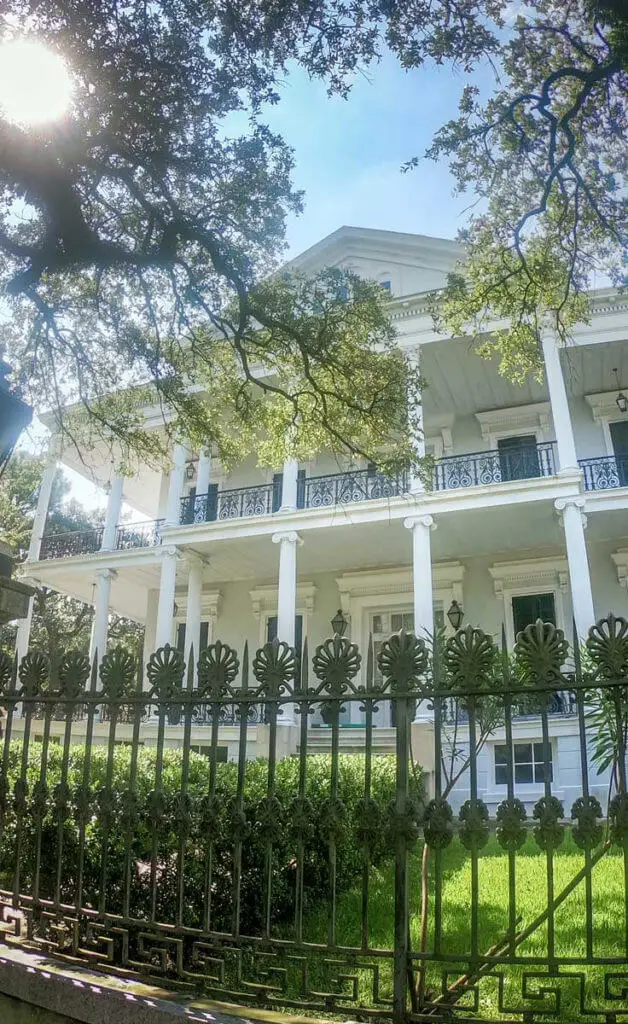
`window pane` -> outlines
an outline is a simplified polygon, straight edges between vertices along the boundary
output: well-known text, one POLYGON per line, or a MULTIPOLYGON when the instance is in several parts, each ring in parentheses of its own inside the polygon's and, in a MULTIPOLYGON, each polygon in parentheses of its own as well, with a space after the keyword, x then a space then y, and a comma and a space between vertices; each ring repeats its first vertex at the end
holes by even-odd
POLYGON ((391 613, 391 632, 397 632, 402 628, 403 624, 403 613, 391 613))
MULTIPOLYGON (((543 763, 544 758, 544 745, 542 742, 538 743, 538 742, 534 744, 534 761, 543 763)), ((549 752, 549 758, 551 762, 551 745, 550 743, 549 752)))
MULTIPOLYGON (((545 765, 542 763, 537 763, 534 767, 534 774, 535 782, 541 783, 545 783, 545 765)), ((553 767, 550 761, 548 768, 549 782, 553 782, 553 767)))
POLYGON ((508 779, 507 767, 504 765, 495 765, 495 781, 496 785, 507 785, 508 779))
POLYGON ((554 595, 550 593, 544 594, 513 596, 512 601, 513 621, 515 636, 529 625, 533 623, 538 619, 556 625, 554 595))
POLYGON ((372 632, 376 634, 381 634, 383 630, 382 625, 382 616, 378 614, 372 616, 372 632))
POLYGON ((494 749, 495 751, 495 766, 507 765, 508 761, 507 750, 507 745, 496 745, 494 749))
POLYGON ((514 744, 514 760, 516 764, 527 763, 532 763, 532 746, 530 743, 514 744))
POLYGON ((533 769, 531 764, 515 764, 515 782, 522 784, 532 783, 533 779, 533 769))

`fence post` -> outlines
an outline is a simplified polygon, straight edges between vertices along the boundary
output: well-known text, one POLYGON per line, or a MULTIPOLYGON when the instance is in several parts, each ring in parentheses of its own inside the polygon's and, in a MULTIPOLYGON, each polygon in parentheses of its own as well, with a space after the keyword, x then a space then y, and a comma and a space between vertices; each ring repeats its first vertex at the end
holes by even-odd
POLYGON ((393 697, 396 704, 396 789, 395 812, 395 900, 393 1013, 394 1021, 399 1024, 405 1021, 407 1011, 409 914, 408 899, 408 835, 407 824, 409 787, 409 722, 411 701, 405 696, 393 697))

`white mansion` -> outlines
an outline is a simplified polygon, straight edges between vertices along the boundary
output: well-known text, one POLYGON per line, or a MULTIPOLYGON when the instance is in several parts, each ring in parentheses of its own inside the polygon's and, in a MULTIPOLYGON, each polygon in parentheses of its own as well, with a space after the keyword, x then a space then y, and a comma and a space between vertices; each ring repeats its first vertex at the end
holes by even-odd
MULTIPOLYGON (((376 642, 402 626, 431 632, 435 621, 449 629, 447 613, 454 599, 464 610, 464 621, 500 635, 503 622, 510 645, 519 629, 540 617, 583 636, 594 620, 610 611, 628 616, 628 402, 620 390, 628 391, 628 301, 607 288, 593 294, 591 322, 575 329, 569 346, 561 347, 549 332, 543 339, 545 382, 515 386, 499 375, 496 365, 471 353, 468 341, 435 334, 425 294, 443 283, 460 252, 451 241, 401 233, 342 227, 298 257, 293 264, 305 272, 339 264, 390 289, 390 312, 402 346, 416 350, 428 387, 422 397, 425 449, 436 459, 432 488, 404 478, 384 480, 371 465, 340 464, 325 455, 308 465, 287 462, 280 473, 261 470, 253 458, 227 475, 210 453, 175 448, 170 473, 141 466, 133 477, 118 478, 100 451, 89 453, 91 477, 109 491, 104 530, 45 537, 46 511, 56 464, 51 462, 41 486, 26 573, 37 582, 95 605, 92 651, 106 649, 108 614, 112 611, 144 623, 146 652, 171 641, 196 651, 213 637, 242 650, 246 640, 252 649, 275 635, 291 643, 307 636, 310 649, 329 635, 331 619, 340 607, 350 623, 350 637, 365 649, 370 633, 376 642), (146 518, 142 523, 119 524, 122 500, 146 518)), ((581 793, 576 720, 567 704, 556 706, 551 717, 553 791, 568 804, 581 793)), ((530 801, 543 794, 539 719, 521 717, 513 724, 517 793, 530 801)), ((486 745, 478 762, 480 794, 492 806, 505 796, 500 764, 503 734, 499 731, 486 745)), ((358 704, 343 721, 343 749, 361 748, 358 704)), ((378 749, 389 749, 394 734, 385 708, 378 727, 378 749)), ((325 725, 313 718, 311 749, 325 749, 325 725)), ((86 470, 73 451, 56 451, 56 459, 82 473, 86 470)), ((236 726, 220 727, 225 758, 238 737, 236 726)), ((192 742, 202 750, 208 727, 195 723, 192 742)), ((24 620, 17 639, 21 654, 27 649, 29 622, 24 620)), ((592 776, 592 791, 603 797, 608 783, 592 776)), ((249 726, 250 753, 255 754, 256 725, 249 726)), ((170 727, 167 742, 179 743, 177 726, 170 727)), ((146 429, 159 429, 148 413, 146 429)), ((144 741, 152 741, 149 721, 144 741)))

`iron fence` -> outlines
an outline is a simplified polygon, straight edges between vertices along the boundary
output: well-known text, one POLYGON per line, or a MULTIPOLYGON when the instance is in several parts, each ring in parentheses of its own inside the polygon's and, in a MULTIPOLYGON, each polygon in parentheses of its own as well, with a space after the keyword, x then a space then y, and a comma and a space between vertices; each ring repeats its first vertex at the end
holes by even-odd
POLYGON ((330 507, 355 502, 395 497, 408 491, 408 481, 407 474, 402 472, 392 475, 386 475, 370 469, 366 469, 336 474, 306 478, 303 482, 305 507, 310 508, 330 507))
POLYGON ((211 521, 253 517, 273 513, 273 484, 269 483, 245 488, 229 489, 181 499, 180 521, 182 525, 195 524, 211 521))
POLYGON ((61 558, 94 553, 101 549, 103 533, 103 527, 86 531, 75 531, 57 534, 46 535, 42 538, 39 557, 41 560, 57 558, 61 558))
POLYGON ((546 442, 533 445, 524 445, 499 451, 479 452, 445 457, 436 461, 434 473, 434 489, 439 490, 483 486, 509 481, 551 476, 556 472, 555 442, 546 442))
POLYGON ((311 661, 305 645, 297 684, 295 651, 274 640, 252 658, 217 641, 187 670, 180 652, 166 645, 150 657, 145 672, 124 649, 113 649, 92 669, 83 654, 68 653, 50 679, 46 657, 33 651, 17 666, 0 657, 0 695, 7 712, 0 773, 0 924, 3 940, 97 967, 245 1004, 396 1021, 589 1021, 607 1024, 628 1020, 628 796, 626 788, 626 733, 628 726, 628 621, 610 615, 590 629, 584 669, 577 644, 572 653, 574 671, 564 674, 570 651, 562 631, 539 620, 518 635, 512 657, 483 631, 467 626, 434 650, 410 633, 396 633, 379 649, 376 683, 371 646, 363 662, 357 646, 337 633, 317 648, 311 661), (550 710, 555 693, 570 692, 577 720, 577 797, 564 806, 553 779, 550 710), (523 700, 539 715, 538 792, 520 793, 512 717, 523 700), (594 702, 615 738, 611 798, 604 808, 591 780, 589 708, 594 702), (480 796, 479 765, 490 736, 499 736, 503 794, 494 809, 480 796), (340 758, 339 746, 341 710, 355 702, 364 712, 363 757, 340 758), (374 720, 384 700, 395 704, 395 754, 390 765, 374 754, 374 720), (321 709, 330 723, 331 753, 322 760, 308 753, 308 718, 321 709), (219 725, 234 707, 239 732, 235 760, 223 764, 219 725), (192 752, 191 727, 199 706, 212 720, 207 758, 192 752), (250 710, 263 709, 266 759, 249 760, 250 710), (178 752, 166 748, 166 726, 172 713, 181 716, 184 738, 178 752), (531 857, 542 908, 529 909, 530 890, 520 874, 531 857), (444 712, 454 701, 467 718, 457 740, 444 712), (428 795, 420 788, 418 754, 434 763, 428 795), (155 748, 143 747, 142 720, 148 713, 157 724, 155 748), (50 727, 60 705, 67 710, 60 744, 52 746, 50 727), (79 747, 73 745, 73 718, 77 706, 88 709, 79 747), (105 709, 106 744, 97 748, 93 724, 105 709), (132 723, 132 741, 119 753, 119 722, 132 723), (44 707, 43 736, 34 744, 31 719, 44 707), (25 708, 21 743, 12 743, 17 707, 25 708), (452 894, 447 884, 456 867, 462 871, 452 894), (609 889, 600 883, 600 865, 613 879, 609 889), (496 869, 504 892, 495 894, 496 869))
POLYGON ((604 490, 628 485, 628 453, 627 455, 598 457, 579 460, 579 464, 583 471, 585 490, 604 490))
POLYGON ((157 519, 125 525, 119 525, 116 530, 115 546, 117 550, 125 550, 155 546, 161 544, 161 533, 165 520, 157 519))

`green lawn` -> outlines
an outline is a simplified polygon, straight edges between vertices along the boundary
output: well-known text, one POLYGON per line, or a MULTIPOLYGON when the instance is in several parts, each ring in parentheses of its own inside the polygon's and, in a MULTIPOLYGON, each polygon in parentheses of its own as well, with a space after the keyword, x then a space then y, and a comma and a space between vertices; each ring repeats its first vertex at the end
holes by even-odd
MULTIPOLYGON (((624 861, 622 853, 612 850, 605 854, 592 871, 594 955, 620 958, 625 950, 624 927, 624 861)), ((468 953, 471 940, 471 860, 458 841, 442 854, 442 952, 447 954, 468 953)), ((479 857, 479 951, 484 952, 504 936, 508 925, 508 858, 493 838, 479 857)), ((516 914, 522 918, 521 929, 547 906, 546 858, 531 838, 516 856, 516 914)), ((371 948, 392 948, 394 919, 394 868, 390 862, 370 871, 369 930, 371 948)), ((555 912, 555 950, 557 956, 586 956, 586 919, 585 886, 583 881, 555 912)), ((585 1009, 605 1008, 618 1013, 618 1020, 628 1020, 628 998, 603 1002, 604 967, 564 966, 562 972, 586 974, 585 1009)), ((361 886, 340 895, 337 910, 337 934, 339 944, 360 945, 361 886)), ((554 890, 556 895, 584 867, 584 854, 567 838, 554 857, 554 890)), ((505 966, 504 1016, 517 1017, 522 1009, 522 967, 505 966)), ((582 1021, 579 1011, 579 981, 561 982, 560 1017, 548 1016, 547 1020, 582 1021)), ((412 901, 411 944, 416 949, 419 941, 420 851, 411 860, 411 897, 412 901)), ((497 979, 486 977, 480 985, 480 1013, 499 1020, 497 979)), ((547 927, 545 923, 517 949, 520 956, 547 956, 547 927)), ((326 941, 327 909, 321 906, 310 912, 305 935, 313 941, 326 941)), ((538 1014, 555 1006, 552 993, 524 1005, 538 1014)), ((372 999, 371 974, 360 974, 360 996, 366 1002, 372 999)), ((428 987, 440 991, 441 968, 430 965, 427 976, 428 987)), ((528 979, 529 992, 538 993, 540 987, 548 988, 547 980, 528 979)), ((390 995, 390 972, 384 969, 381 984, 383 995, 390 995)), ((465 970, 465 964, 452 964, 449 984, 465 970)), ((619 996, 626 983, 625 976, 612 982, 611 990, 619 996)), ((531 965, 526 972, 548 973, 544 967, 531 965)), ((472 1006, 471 995, 466 995, 459 1006, 472 1006)), ((622 965, 607 967, 608 972, 622 973, 622 965)), ((428 949, 433 949, 432 930, 428 949)), ((433 908, 433 889, 431 885, 431 912, 433 908)))

